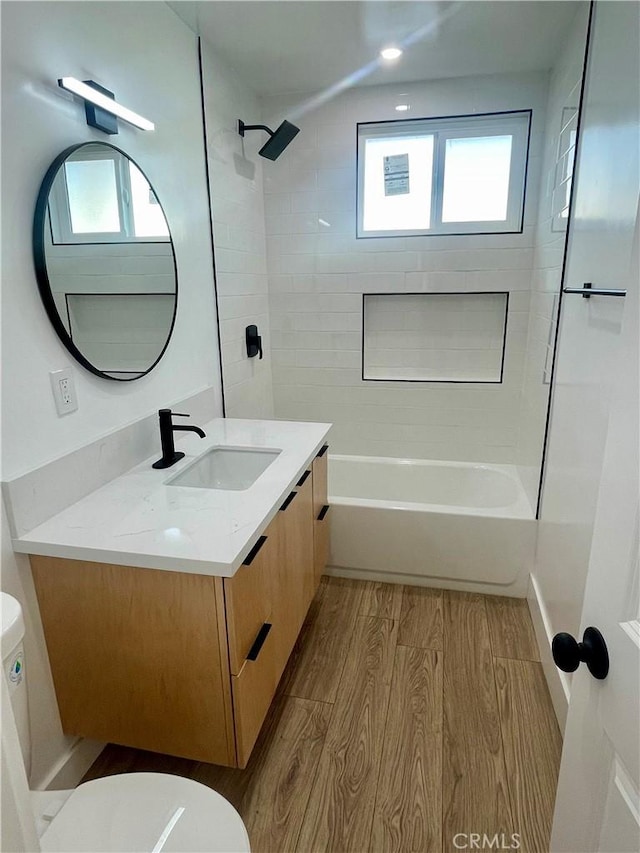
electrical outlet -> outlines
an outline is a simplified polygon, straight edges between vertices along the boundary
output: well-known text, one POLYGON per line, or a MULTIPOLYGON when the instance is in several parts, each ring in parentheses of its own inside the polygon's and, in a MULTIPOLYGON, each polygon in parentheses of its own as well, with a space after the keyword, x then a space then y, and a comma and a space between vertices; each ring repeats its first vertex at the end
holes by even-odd
POLYGON ((50 372, 50 376, 53 394, 57 411, 60 416, 76 411, 78 408, 78 404, 72 371, 70 367, 59 370, 50 372))

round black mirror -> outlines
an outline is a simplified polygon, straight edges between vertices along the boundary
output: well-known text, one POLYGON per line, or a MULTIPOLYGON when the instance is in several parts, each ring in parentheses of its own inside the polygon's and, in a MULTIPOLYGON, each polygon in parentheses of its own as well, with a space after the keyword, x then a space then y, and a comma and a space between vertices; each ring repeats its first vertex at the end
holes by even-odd
POLYGON ((139 166, 121 150, 107 143, 92 142, 74 146, 62 152, 48 170, 39 192, 34 220, 33 247, 37 284, 49 318, 66 348, 85 368, 100 377, 128 382, 146 375, 159 362, 170 340, 177 308, 177 273, 173 245, 165 214, 155 192, 139 166))

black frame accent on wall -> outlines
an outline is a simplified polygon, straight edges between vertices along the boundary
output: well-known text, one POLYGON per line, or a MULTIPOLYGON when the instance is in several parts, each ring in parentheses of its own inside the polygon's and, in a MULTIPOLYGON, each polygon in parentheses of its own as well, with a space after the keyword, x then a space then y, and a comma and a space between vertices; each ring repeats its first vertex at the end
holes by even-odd
POLYGON ((529 170, 529 160, 534 109, 530 108, 519 109, 469 114, 413 117, 405 119, 390 119, 372 122, 360 122, 356 124, 356 176, 355 237, 360 240, 375 239, 425 237, 448 237, 517 234, 524 234, 524 226, 527 197, 529 170), (402 232, 379 235, 370 235, 358 234, 358 224, 360 220, 360 197, 358 176, 360 172, 359 135, 359 128, 369 125, 396 125, 424 121, 453 120, 469 118, 483 118, 512 115, 529 113, 523 184, 522 206, 519 229, 502 231, 475 231, 441 232, 431 233, 427 231, 416 234, 407 234, 402 232))
POLYGON ((396 291, 394 292, 362 293, 361 328, 361 381, 367 382, 403 383, 418 384, 443 384, 496 385, 503 384, 506 354, 510 291, 420 291, 416 292, 396 291), (464 380, 442 379, 409 379, 387 378, 373 378, 364 376, 365 324, 365 311, 366 297, 395 296, 468 296, 471 295, 475 296, 490 295, 500 295, 505 296, 505 303, 501 360, 499 380, 464 380))

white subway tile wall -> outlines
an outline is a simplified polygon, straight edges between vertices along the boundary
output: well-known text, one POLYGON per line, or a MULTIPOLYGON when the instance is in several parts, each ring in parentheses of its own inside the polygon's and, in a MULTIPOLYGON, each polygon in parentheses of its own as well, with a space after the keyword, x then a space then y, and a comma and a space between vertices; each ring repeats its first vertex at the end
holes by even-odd
POLYGON ((244 141, 237 132, 238 119, 252 124, 259 121, 260 107, 257 97, 237 77, 234 71, 220 60, 212 49, 202 42, 203 73, 209 170, 215 249, 216 276, 226 411, 228 417, 273 417, 270 334, 262 162, 257 153, 260 134, 247 135, 244 141), (245 329, 249 324, 256 324, 262 339, 264 359, 246 358, 245 329))
POLYGON ((579 105, 588 15, 588 7, 579 9, 550 81, 543 152, 542 176, 538 206, 538 219, 535 229, 531 298, 522 400, 518 430, 517 463, 521 479, 531 503, 536 503, 542 461, 545 427, 550 389, 550 373, 555 335, 565 239, 558 213, 558 187, 563 176, 557 167, 561 153, 561 131, 567 117, 567 110, 575 110, 579 105))
POLYGON ((302 131, 278 161, 264 164, 264 177, 274 409, 277 418, 332 421, 332 451, 339 453, 511 463, 515 462, 528 325, 546 103, 549 76, 546 72, 516 75, 453 79, 412 84, 355 88, 318 106, 322 99, 297 94, 263 99, 263 120, 271 126, 286 118, 299 125, 302 131), (534 109, 523 234, 356 239, 356 122, 396 119, 400 91, 412 118, 511 110, 534 109), (476 292, 489 290, 510 292, 503 384, 363 382, 361 374, 362 293, 409 293, 476 292))

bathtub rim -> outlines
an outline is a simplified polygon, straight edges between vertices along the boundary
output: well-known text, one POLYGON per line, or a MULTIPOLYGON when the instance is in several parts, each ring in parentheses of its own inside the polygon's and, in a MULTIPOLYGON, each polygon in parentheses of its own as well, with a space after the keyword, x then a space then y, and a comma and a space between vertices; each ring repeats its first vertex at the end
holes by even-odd
POLYGON ((515 465, 479 462, 467 462, 455 460, 437 460, 400 457, 379 457, 329 453, 329 489, 331 489, 330 460, 342 460, 355 463, 364 462, 397 466, 408 465, 422 467, 430 466, 443 467, 470 468, 493 471, 508 477, 516 486, 519 498, 513 503, 496 507, 477 507, 465 505, 386 500, 343 496, 330 493, 328 499, 332 506, 357 506, 405 512, 427 512, 433 514, 473 516, 525 520, 535 520, 535 513, 531 505, 515 465))

